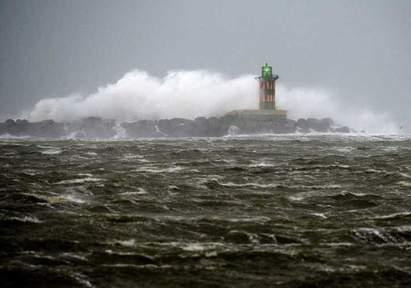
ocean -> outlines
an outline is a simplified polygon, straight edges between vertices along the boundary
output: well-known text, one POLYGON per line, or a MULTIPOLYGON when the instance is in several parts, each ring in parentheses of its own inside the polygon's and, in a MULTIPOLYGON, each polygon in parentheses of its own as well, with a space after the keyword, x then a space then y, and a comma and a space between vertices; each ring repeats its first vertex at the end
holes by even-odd
POLYGON ((411 137, 380 135, 301 135, 271 135, 212 138, 153 139, 103 141, 12 139, 0 139, 0 287, 411 287, 411 137))

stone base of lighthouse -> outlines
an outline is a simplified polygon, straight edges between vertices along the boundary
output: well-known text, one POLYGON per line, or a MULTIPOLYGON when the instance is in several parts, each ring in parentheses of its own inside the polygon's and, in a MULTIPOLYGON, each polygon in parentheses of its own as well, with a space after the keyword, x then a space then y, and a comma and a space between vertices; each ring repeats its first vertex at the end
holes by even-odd
POLYGON ((250 120, 265 121, 276 120, 287 119, 287 111, 285 110, 270 110, 272 109, 260 110, 248 109, 246 110, 234 110, 227 113, 226 116, 232 117, 244 120, 250 120))
MULTIPOLYGON (((238 134, 284 133, 291 133, 295 132, 295 121, 287 119, 287 111, 283 110, 270 110, 235 110, 228 113, 224 115, 221 119, 230 127, 238 134)), ((232 134, 231 132, 228 134, 232 134)))

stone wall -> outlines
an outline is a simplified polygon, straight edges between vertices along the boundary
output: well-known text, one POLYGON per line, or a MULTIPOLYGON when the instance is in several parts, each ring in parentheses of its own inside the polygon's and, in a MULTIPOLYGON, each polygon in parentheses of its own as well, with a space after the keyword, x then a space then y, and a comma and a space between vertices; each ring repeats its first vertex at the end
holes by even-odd
POLYGON ((115 121, 93 117, 86 118, 81 120, 68 123, 59 123, 52 120, 47 120, 39 122, 30 122, 26 120, 14 120, 10 119, 0 124, 0 135, 7 135, 20 137, 25 136, 44 138, 68 138, 91 139, 110 139, 114 137, 127 138, 184 137, 218 137, 230 134, 295 133, 296 132, 306 133, 313 132, 330 132, 347 133, 353 131, 347 127, 336 127, 332 120, 328 118, 322 119, 300 119, 296 121, 288 119, 266 119, 262 120, 254 119, 246 119, 229 115, 221 117, 199 117, 193 120, 179 118, 155 120, 142 120, 134 122, 129 122, 119 123, 115 121))

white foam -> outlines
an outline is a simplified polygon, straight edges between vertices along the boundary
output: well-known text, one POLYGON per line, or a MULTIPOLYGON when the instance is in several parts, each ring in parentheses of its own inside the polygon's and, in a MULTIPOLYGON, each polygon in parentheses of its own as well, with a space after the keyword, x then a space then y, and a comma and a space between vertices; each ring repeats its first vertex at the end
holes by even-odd
POLYGON ((339 152, 346 153, 351 153, 354 149, 355 151, 355 148, 350 146, 346 146, 348 147, 336 147, 335 150, 339 152))
POLYGON ((219 184, 219 185, 227 187, 249 187, 268 188, 274 188, 278 187, 278 184, 271 183, 267 184, 263 184, 251 182, 245 183, 236 183, 230 182, 222 183, 218 182, 219 184))
POLYGON ((180 171, 183 170, 183 167, 177 166, 173 166, 175 167, 160 168, 148 167, 144 167, 133 170, 136 172, 140 172, 155 173, 175 173, 180 171))
POLYGON ((86 202, 86 201, 83 200, 72 195, 63 195, 65 196, 61 196, 65 199, 70 202, 76 203, 78 204, 82 204, 86 202))
POLYGON ((41 150, 41 154, 48 155, 54 155, 61 154, 62 152, 62 150, 57 148, 53 149, 50 149, 42 151, 41 150))
POLYGON ((319 213, 313 212, 315 213, 311 213, 312 215, 325 219, 329 218, 323 213, 319 213))
POLYGON ((86 276, 80 273, 73 273, 71 276, 76 280, 77 280, 79 284, 80 284, 84 287, 94 288, 92 287, 94 287, 91 283, 86 276))
POLYGON ((71 194, 65 194, 67 195, 51 196, 50 196, 46 198, 49 203, 54 204, 69 202, 77 204, 82 204, 86 203, 86 201, 78 197, 71 194))
POLYGON ((115 137, 114 135, 113 139, 123 139, 127 138, 127 132, 125 128, 121 126, 121 122, 117 121, 115 127, 114 125, 114 129, 116 132, 115 137))
POLYGON ((171 246, 180 248, 185 251, 192 252, 202 252, 212 250, 223 247, 224 245, 223 243, 217 242, 168 242, 161 245, 167 245, 167 246, 171 245, 171 246))
POLYGON ((62 153, 62 150, 60 148, 52 146, 44 145, 37 145, 38 149, 39 148, 44 150, 39 153, 46 155, 56 155, 62 153))
POLYGON ((294 201, 301 201, 305 199, 307 197, 304 195, 302 195, 302 193, 299 194, 291 196, 288 197, 289 200, 294 201))
POLYGON ((222 115, 227 111, 235 109, 243 109, 256 106, 257 98, 257 86, 253 75, 241 76, 234 79, 229 79, 218 73, 212 73, 205 71, 171 71, 162 79, 154 77, 143 71, 136 70, 126 74, 117 82, 98 89, 96 93, 85 96, 73 95, 67 97, 43 99, 36 104, 29 117, 33 120, 53 119, 59 121, 70 121, 90 116, 129 121, 141 119, 151 119, 181 117, 186 118, 193 118, 200 116, 222 115))
MULTIPOLYGON (((320 190, 322 189, 327 191, 330 190, 334 190, 342 188, 342 186, 338 184, 329 184, 325 185, 293 185, 287 186, 287 187, 295 189, 311 189, 320 190)), ((301 192, 294 195, 289 196, 288 199, 291 201, 301 201, 307 198, 324 195, 320 192, 322 191, 309 191, 307 192, 301 192)), ((335 194, 327 194, 327 196, 337 195, 335 194)))
POLYGON ((81 255, 71 252, 64 252, 60 254, 63 258, 68 258, 75 259, 83 261, 87 261, 88 260, 86 256, 81 255))
POLYGON ((398 184, 405 187, 411 187, 411 182, 405 181, 400 181, 396 183, 398 184))
POLYGON ((135 246, 136 243, 135 239, 130 239, 128 240, 119 240, 115 241, 115 243, 120 244, 122 246, 127 247, 131 247, 135 246))
POLYGON ((182 247, 185 251, 189 251, 193 252, 202 251, 206 250, 206 247, 203 245, 199 243, 191 243, 189 244, 188 244, 182 247))
POLYGON ((17 221, 25 223, 32 223, 37 224, 42 223, 44 222, 40 220, 36 217, 32 216, 25 216, 23 217, 12 217, 8 218, 8 219, 17 221))
POLYGON ((249 165, 249 167, 253 167, 257 168, 262 167, 260 168, 269 167, 273 167, 276 165, 269 163, 267 163, 263 161, 261 162, 254 163, 249 165))
MULTIPOLYGON (((170 71, 162 78, 153 77, 146 72, 139 70, 135 70, 126 74, 115 83, 98 88, 95 93, 87 95, 72 95, 67 97, 43 99, 38 102, 29 114, 29 120, 36 121, 51 119, 58 121, 71 121, 92 116, 123 121, 132 121, 142 119, 161 119, 179 117, 192 119, 199 116, 220 116, 231 110, 240 109, 256 109, 258 105, 258 86, 254 75, 246 75, 231 79, 221 74, 202 70, 190 71, 170 71)), ((277 93, 279 107, 289 110, 290 119, 313 117, 318 118, 331 117, 339 123, 361 131, 397 134, 399 130, 389 114, 382 111, 374 112, 368 109, 361 109, 355 106, 349 106, 341 101, 344 95, 336 95, 331 92, 321 88, 300 87, 292 88, 286 87, 280 83, 277 93)), ((121 139, 124 131, 120 128, 116 136, 121 139)))
POLYGON ((131 195, 144 195, 149 193, 143 188, 139 187, 138 190, 139 191, 131 191, 120 193, 120 195, 130 196, 131 195))
POLYGON ((91 177, 87 177, 85 178, 73 179, 67 180, 63 180, 56 183, 54 184, 81 184, 89 182, 99 182, 104 180, 100 178, 91 177))
POLYGON ((374 219, 390 219, 395 218, 399 216, 410 216, 411 214, 410 210, 405 212, 399 212, 386 215, 378 216, 374 217, 374 219))
POLYGON ((354 234, 358 237, 362 239, 366 238, 368 234, 369 235, 373 235, 378 238, 382 240, 386 243, 394 243, 398 241, 388 233, 384 233, 384 232, 374 228, 359 228, 354 230, 354 234))

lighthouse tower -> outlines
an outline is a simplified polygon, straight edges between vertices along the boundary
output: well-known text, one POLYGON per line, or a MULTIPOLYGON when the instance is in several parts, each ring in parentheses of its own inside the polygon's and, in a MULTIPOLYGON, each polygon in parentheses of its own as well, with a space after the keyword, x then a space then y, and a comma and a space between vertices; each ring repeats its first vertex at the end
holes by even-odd
POLYGON ((266 63, 261 69, 261 76, 257 77, 259 84, 259 110, 276 110, 275 87, 275 81, 280 77, 272 73, 272 67, 266 63))
POLYGON ((266 63, 261 69, 261 76, 255 77, 258 81, 259 85, 259 109, 254 109, 234 110, 226 113, 226 115, 234 118, 243 120, 251 124, 254 121, 270 121, 273 123, 284 123, 284 120, 287 120, 287 111, 278 109, 276 105, 276 82, 279 78, 279 76, 272 73, 272 67, 266 63))

